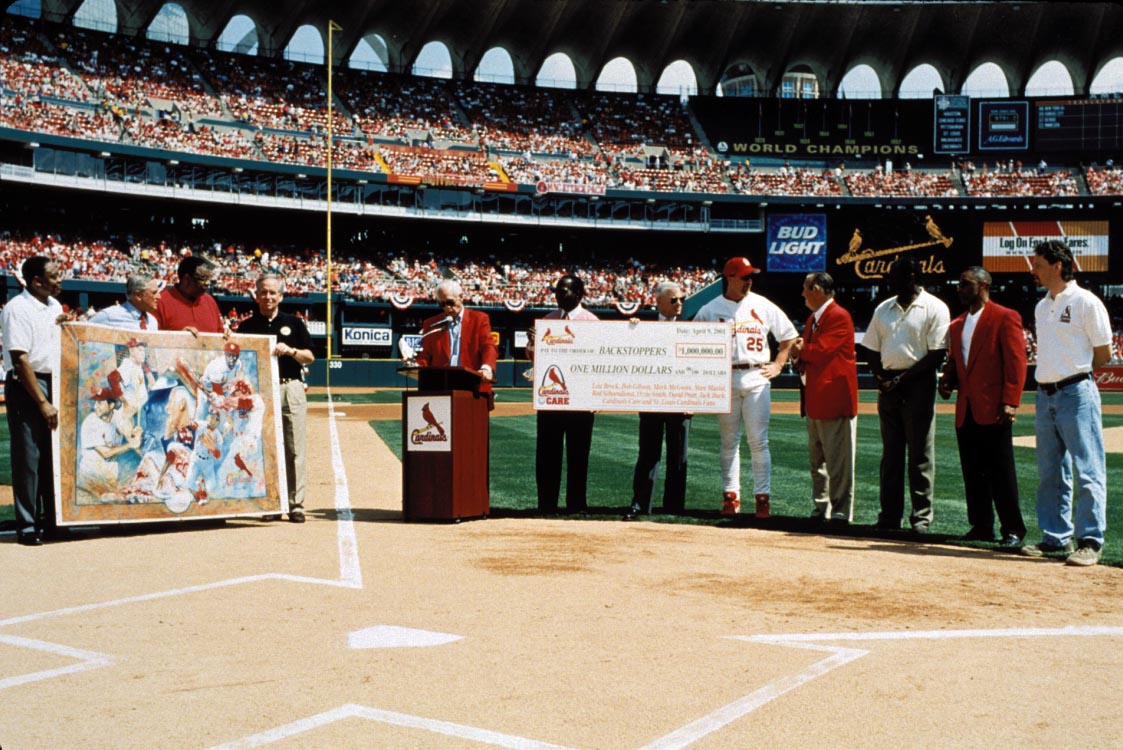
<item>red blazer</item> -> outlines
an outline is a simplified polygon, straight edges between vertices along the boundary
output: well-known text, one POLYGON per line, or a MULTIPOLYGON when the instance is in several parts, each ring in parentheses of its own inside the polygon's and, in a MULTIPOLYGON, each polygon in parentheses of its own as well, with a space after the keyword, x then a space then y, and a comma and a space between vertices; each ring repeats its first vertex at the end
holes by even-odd
POLYGON ((808 318, 803 334, 804 341, 797 368, 806 377, 803 405, 806 416, 815 419, 830 419, 855 417, 858 413, 857 368, 855 352, 855 330, 850 314, 835 301, 823 311, 817 326, 813 314, 808 318))
POLYGON ((1004 404, 1019 406, 1027 374, 1025 339, 1020 315, 1015 311, 990 301, 984 307, 972 337, 970 363, 965 367, 963 362, 962 335, 966 312, 955 318, 949 326, 949 348, 951 360, 945 367, 943 377, 953 388, 958 388, 956 403, 956 427, 962 426, 968 407, 977 425, 992 425, 997 423, 1004 404))
MULTIPOLYGON (((486 364, 491 368, 493 376, 496 372, 497 349, 493 340, 489 318, 486 313, 464 308, 461 321, 460 365, 477 370, 486 364)), ((416 361, 422 367, 433 366, 438 367, 450 365, 450 336, 447 330, 435 332, 430 335, 424 335, 446 316, 443 312, 424 321, 422 328, 422 350, 416 361)), ((493 405, 492 384, 485 381, 480 385, 480 392, 487 394, 489 406, 493 405)))

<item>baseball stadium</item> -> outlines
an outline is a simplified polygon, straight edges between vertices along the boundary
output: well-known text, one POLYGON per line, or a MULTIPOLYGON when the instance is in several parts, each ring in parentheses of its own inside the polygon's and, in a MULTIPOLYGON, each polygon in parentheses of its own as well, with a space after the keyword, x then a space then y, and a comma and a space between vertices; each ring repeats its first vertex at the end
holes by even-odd
POLYGON ((0 253, 5 379, 0 451, 0 748, 268 748, 713 750, 718 748, 1123 747, 1123 497, 1123 99, 1123 7, 1117 3, 807 0, 280 0, 5 0, 0 25, 0 253), (844 428, 852 495, 844 512, 820 489, 840 452, 823 444, 812 343, 838 308, 853 322, 828 364, 857 370, 844 428), (918 378, 881 342, 886 310, 905 296, 946 312, 918 359, 937 368, 918 378), (930 443, 884 416, 920 382, 930 443), (886 457, 908 443, 903 515, 886 505, 886 457), (966 392, 989 387, 1002 430, 979 433, 966 392), (1014 361, 1016 374, 976 387, 969 365, 1014 361), (660 426, 650 455, 652 417, 677 417, 678 443, 660 426), (212 328, 188 319, 200 300, 215 302, 212 328), (713 313, 742 299, 752 299, 751 319, 713 313), (978 310, 1004 310, 1002 344, 978 310), (1013 496, 995 517, 989 494, 1002 483, 1013 496), (1069 334, 1086 309, 1096 334, 1069 334))

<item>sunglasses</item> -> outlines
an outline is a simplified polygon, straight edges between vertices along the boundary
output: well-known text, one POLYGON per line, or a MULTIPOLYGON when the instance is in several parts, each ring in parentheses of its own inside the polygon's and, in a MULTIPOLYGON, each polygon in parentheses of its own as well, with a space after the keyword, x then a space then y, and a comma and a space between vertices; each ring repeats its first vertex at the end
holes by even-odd
POLYGON ((670 303, 675 304, 682 303, 685 298, 683 297, 671 297, 666 300, 670 303))
POLYGON ((440 307, 454 307, 459 304, 459 300, 450 299, 439 302, 440 307))
POLYGON ((751 281, 754 275, 750 274, 745 274, 747 275, 739 276, 740 280, 745 281, 751 281))

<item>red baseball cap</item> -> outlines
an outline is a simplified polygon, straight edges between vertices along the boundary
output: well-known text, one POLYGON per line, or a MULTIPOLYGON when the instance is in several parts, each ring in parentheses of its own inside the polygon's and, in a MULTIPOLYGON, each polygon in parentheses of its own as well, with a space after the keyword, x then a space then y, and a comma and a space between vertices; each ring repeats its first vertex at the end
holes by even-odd
POLYGON ((728 278, 740 277, 749 274, 754 274, 759 273, 760 269, 753 267, 750 261, 744 257, 737 257, 729 259, 724 267, 723 275, 728 278))
POLYGON ((236 355, 240 354, 240 346, 236 343, 232 341, 228 341, 224 346, 224 351, 229 354, 232 354, 236 355))

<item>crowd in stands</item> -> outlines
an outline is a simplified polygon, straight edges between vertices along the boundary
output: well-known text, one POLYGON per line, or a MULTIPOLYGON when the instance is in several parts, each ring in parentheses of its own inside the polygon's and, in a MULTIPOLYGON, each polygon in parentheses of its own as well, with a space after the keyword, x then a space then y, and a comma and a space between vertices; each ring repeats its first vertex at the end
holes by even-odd
POLYGON ((833 197, 842 195, 842 188, 838 178, 829 170, 822 171, 785 166, 775 170, 761 170, 739 163, 732 171, 730 179, 737 192, 743 194, 784 196, 803 195, 833 197))
POLYGON ((1084 174, 1090 193, 1100 195, 1123 195, 1123 170, 1115 166, 1109 166, 1104 168, 1090 167, 1085 169, 1084 174))
POLYGON ((1068 170, 1059 170, 1043 175, 1018 172, 1009 173, 1003 172, 964 174, 962 179, 968 196, 975 197, 1033 196, 1040 197, 1079 195, 1079 187, 1073 173, 1068 170))
POLYGON ((29 20, 6 15, 4 22, 0 27, 0 80, 5 88, 22 94, 26 97, 41 96, 81 102, 89 101, 90 93, 80 79, 70 72, 58 50, 47 44, 29 20))
POLYGON ((609 174, 600 159, 553 158, 533 157, 530 153, 521 157, 507 158, 499 157, 498 161, 507 177, 515 183, 534 185, 541 181, 548 183, 563 183, 601 187, 609 185, 609 174))
MULTIPOLYGON (((551 284, 565 272, 579 273, 586 281, 586 304, 596 307, 610 307, 618 303, 639 302, 652 306, 651 292, 656 283, 670 277, 681 283, 689 296, 719 278, 712 268, 644 263, 637 260, 574 263, 540 262, 502 258, 472 259, 429 252, 423 257, 408 254, 370 251, 360 258, 352 254, 333 256, 333 288, 352 299, 362 301, 388 301, 393 297, 429 300, 437 283, 450 278, 460 281, 471 304, 498 305, 508 302, 550 307, 554 304, 551 284)), ((211 289, 216 294, 248 295, 257 276, 266 271, 281 274, 286 280, 286 295, 293 298, 327 290, 327 254, 321 249, 292 246, 257 247, 237 242, 201 242, 174 244, 128 236, 112 236, 95 239, 48 234, 18 234, 6 231, 0 233, 0 274, 14 274, 27 257, 44 254, 59 261, 64 278, 123 283, 128 274, 140 269, 173 283, 179 261, 188 254, 204 254, 219 266, 211 289)))
POLYGON ((550 154, 571 157, 590 157, 598 153, 593 143, 585 137, 583 124, 571 101, 564 92, 526 87, 506 87, 502 89, 478 84, 461 83, 456 86, 457 101, 466 114, 483 147, 491 149, 536 154, 550 154))
POLYGON ((951 177, 945 172, 913 170, 909 167, 903 170, 887 170, 880 164, 871 172, 847 172, 844 178, 846 185, 852 196, 859 197, 957 197, 960 193, 953 183, 951 177))
POLYGON ((416 136, 438 140, 475 144, 478 140, 459 119, 448 85, 429 78, 380 74, 357 70, 343 70, 336 78, 335 92, 354 118, 361 132, 371 138, 385 139, 412 146, 416 136))
MULTIPOLYGON (((321 68, 301 63, 248 57, 243 55, 212 53, 197 58, 197 63, 227 111, 238 121, 260 128, 322 133, 327 131, 328 119, 321 68)), ((349 118, 338 110, 333 113, 333 133, 348 133, 354 128, 349 118)))
MULTIPOLYGON (((954 166, 951 174, 930 170, 888 170, 880 166, 868 173, 786 166, 776 169, 755 169, 743 162, 731 164, 710 150, 683 100, 671 96, 574 91, 443 80, 343 68, 336 76, 332 131, 339 140, 332 153, 336 165, 350 169, 420 177, 431 184, 476 185, 507 178, 523 185, 550 182, 636 190, 832 197, 848 193, 861 197, 953 197, 961 194, 956 177, 961 177, 966 196, 976 197, 1076 195, 1081 191, 1078 172, 1010 160, 977 169, 970 161, 954 166), (502 171, 489 166, 502 156, 502 171), (448 147, 461 143, 473 152, 448 147)), ((208 155, 314 166, 325 164, 323 141, 329 122, 323 66, 186 47, 5 15, 0 37, 0 125, 31 131, 208 155)), ((1109 164, 1108 169, 1088 168, 1083 174, 1092 193, 1123 194, 1123 172, 1109 164)))
MULTIPOLYGON (((246 139, 240 130, 202 125, 183 126, 180 122, 165 118, 155 120, 146 117, 125 119, 125 134, 128 141, 134 144, 153 148, 242 159, 260 159, 252 141, 246 139)), ((266 157, 276 161, 283 160, 266 157)))

